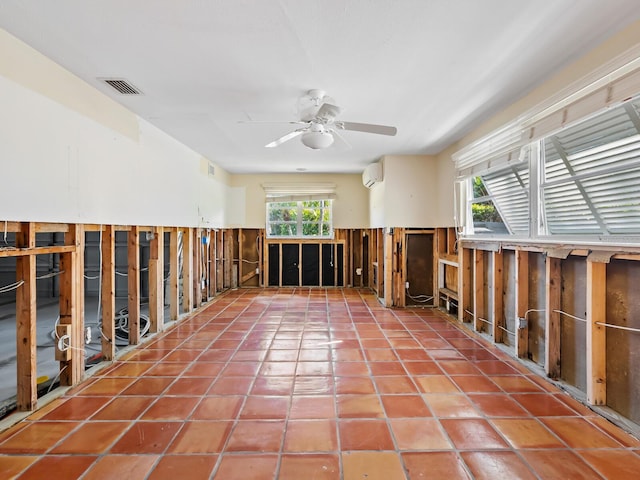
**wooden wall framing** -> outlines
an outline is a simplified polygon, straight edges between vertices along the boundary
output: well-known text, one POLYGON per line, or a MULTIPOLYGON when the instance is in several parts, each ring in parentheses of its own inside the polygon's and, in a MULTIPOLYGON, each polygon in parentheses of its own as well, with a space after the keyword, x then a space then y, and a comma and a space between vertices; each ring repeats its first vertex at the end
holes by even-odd
MULTIPOLYGON (((115 329, 116 232, 127 232, 127 277, 130 345, 141 343, 140 327, 141 281, 140 235, 147 235, 149 243, 148 285, 150 334, 161 332, 165 327, 165 301, 169 303, 169 321, 175 321, 211 300, 232 283, 234 263, 233 258, 235 231, 231 229, 220 230, 179 227, 161 227, 106 225, 61 224, 4 221, 5 231, 15 233, 15 244, 0 247, 0 257, 16 257, 16 329, 17 381, 16 406, 20 411, 31 411, 37 409, 37 359, 36 336, 37 314, 36 293, 36 256, 59 254, 59 305, 60 317, 56 331, 58 337, 65 336, 65 342, 70 348, 56 349, 55 356, 60 364, 60 386, 74 386, 85 378, 85 362, 84 349, 85 329, 84 320, 85 232, 98 232, 100 240, 100 286, 101 332, 100 339, 102 360, 109 362, 116 358, 115 329), (64 235, 64 245, 36 246, 36 233, 60 233, 64 235), (165 279, 165 248, 169 249, 169 276, 165 279), (170 242, 165 246, 165 232, 170 242)), ((263 260, 258 253, 261 249, 263 230, 252 230, 258 245, 255 260, 259 266, 263 260)), ((251 278, 262 278, 254 273, 251 278)), ((250 245, 245 236, 244 243, 250 245)))
POLYGON ((608 269, 610 260, 626 261, 624 273, 633 270, 640 279, 640 251, 611 252, 604 249, 565 246, 561 250, 540 246, 506 244, 499 242, 481 242, 463 241, 458 252, 458 294, 461 307, 456 320, 464 324, 469 318, 466 311, 472 314, 474 331, 479 329, 478 318, 488 314, 493 327, 487 335, 494 343, 503 343, 507 333, 516 341, 508 346, 515 358, 535 360, 550 378, 567 382, 562 366, 572 369, 568 379, 575 377, 574 364, 566 364, 569 352, 571 362, 578 362, 581 374, 586 370, 586 386, 578 383, 568 385, 591 406, 618 406, 617 412, 637 423, 640 419, 632 401, 611 398, 612 393, 639 391, 640 385, 624 389, 607 387, 608 374, 614 360, 617 378, 624 377, 619 371, 635 372, 638 367, 637 356, 629 349, 628 355, 609 358, 608 353, 621 350, 612 349, 607 340, 607 330, 614 328, 610 335, 632 335, 634 341, 639 332, 623 323, 628 316, 619 312, 630 304, 638 311, 634 290, 608 269), (575 331, 573 325, 587 329, 583 344, 576 345, 575 350, 562 351, 562 335, 575 331), (530 333, 532 326, 543 344, 544 355, 532 357, 530 333), (503 267, 503 249, 513 251, 509 276, 503 267), (488 290, 492 293, 489 312, 483 298, 488 290), (506 318, 507 302, 511 305, 511 313, 515 318, 506 318), (582 310, 586 296, 586 312, 582 310), (506 298, 507 291, 513 298, 506 298), (486 263, 487 255, 492 259, 486 263), (586 279, 582 276, 586 268, 586 279), (610 300, 616 298, 615 305, 610 300), (576 282, 570 285, 563 282, 576 282))

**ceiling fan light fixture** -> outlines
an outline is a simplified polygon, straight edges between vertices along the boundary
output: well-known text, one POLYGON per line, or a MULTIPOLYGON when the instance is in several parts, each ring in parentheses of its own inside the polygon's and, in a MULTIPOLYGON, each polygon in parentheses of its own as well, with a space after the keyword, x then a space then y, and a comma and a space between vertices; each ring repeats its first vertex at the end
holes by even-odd
POLYGON ((314 149, 323 149, 328 147, 332 145, 334 141, 334 137, 331 133, 324 131, 310 131, 303 134, 301 138, 303 144, 309 148, 314 149))

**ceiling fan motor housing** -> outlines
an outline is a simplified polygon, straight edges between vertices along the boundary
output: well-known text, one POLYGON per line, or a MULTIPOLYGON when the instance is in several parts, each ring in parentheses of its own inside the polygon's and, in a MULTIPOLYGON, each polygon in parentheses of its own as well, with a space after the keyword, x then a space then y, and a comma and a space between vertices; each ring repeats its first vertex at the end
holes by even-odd
POLYGON ((328 132, 324 131, 324 129, 319 130, 315 130, 311 129, 311 130, 303 134, 301 138, 302 143, 309 148, 314 149, 321 149, 326 148, 332 145, 334 141, 334 137, 328 132))

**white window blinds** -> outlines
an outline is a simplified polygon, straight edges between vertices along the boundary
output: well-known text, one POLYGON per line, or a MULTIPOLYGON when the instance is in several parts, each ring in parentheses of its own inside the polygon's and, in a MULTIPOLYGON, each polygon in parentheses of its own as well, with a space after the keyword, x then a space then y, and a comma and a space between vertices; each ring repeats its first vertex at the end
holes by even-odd
POLYGON ((638 113, 640 102, 627 103, 586 120, 544 139, 544 179, 542 187, 548 234, 592 234, 605 235, 640 234, 640 117, 638 113))
POLYGON ((522 127, 518 124, 513 124, 505 127, 478 141, 471 144, 453 155, 453 159, 455 163, 458 177, 464 177, 474 175, 492 169, 500 168, 507 165, 520 163, 524 160, 521 155, 522 139, 522 127))
POLYGON ((524 149, 526 162, 497 171, 481 175, 482 180, 496 208, 499 212, 506 226, 511 234, 526 235, 529 231, 529 176, 528 149, 524 149))
POLYGON ((324 200, 336 199, 336 185, 331 183, 266 183, 262 185, 265 192, 266 202, 286 202, 324 200))

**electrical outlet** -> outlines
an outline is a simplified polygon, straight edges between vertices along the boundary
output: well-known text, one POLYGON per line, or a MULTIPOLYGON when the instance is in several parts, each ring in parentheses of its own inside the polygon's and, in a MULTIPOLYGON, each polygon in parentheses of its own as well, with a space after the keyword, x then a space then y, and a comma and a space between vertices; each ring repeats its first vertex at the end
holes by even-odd
POLYGON ((407 291, 410 287, 410 285, 408 281, 406 282, 405 283, 405 289, 407 289, 407 291))
POLYGON ((258 275, 259 275, 260 272, 259 268, 256 268, 255 272, 257 276, 258 275))
POLYGON ((518 329, 522 330, 527 328, 527 319, 523 317, 516 317, 516 323, 518 327, 518 329))
POLYGON ((58 340, 55 345, 56 346, 55 353, 55 361, 69 361, 71 358, 71 349, 69 348, 71 343, 71 339, 70 335, 71 331, 70 325, 66 324, 58 324, 56 327, 56 336, 58 340))
POLYGON ((85 344, 89 345, 92 339, 92 334, 91 327, 88 327, 88 325, 85 329, 85 344))

